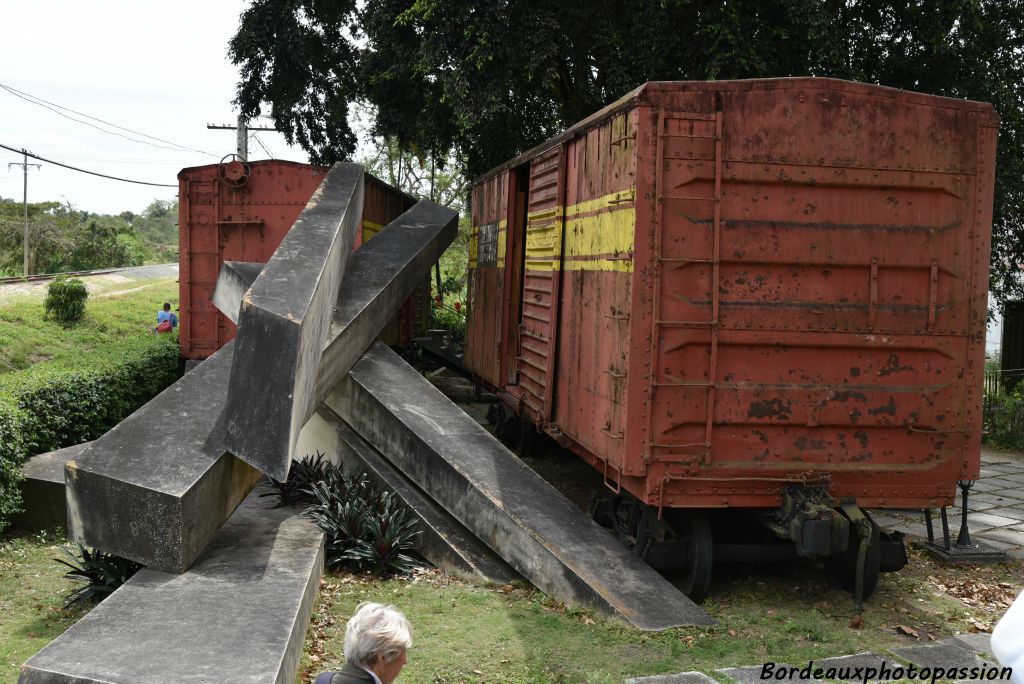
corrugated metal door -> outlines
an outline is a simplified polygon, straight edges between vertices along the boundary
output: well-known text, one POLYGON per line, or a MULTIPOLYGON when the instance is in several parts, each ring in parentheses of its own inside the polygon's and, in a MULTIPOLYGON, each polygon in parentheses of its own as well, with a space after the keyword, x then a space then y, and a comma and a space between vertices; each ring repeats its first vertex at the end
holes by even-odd
POLYGON ((531 163, 526 228, 522 306, 519 326, 518 381, 523 391, 522 399, 525 410, 540 423, 549 422, 552 404, 555 346, 554 341, 557 328, 559 275, 562 253, 564 183, 563 178, 563 148, 558 146, 536 157, 531 163))

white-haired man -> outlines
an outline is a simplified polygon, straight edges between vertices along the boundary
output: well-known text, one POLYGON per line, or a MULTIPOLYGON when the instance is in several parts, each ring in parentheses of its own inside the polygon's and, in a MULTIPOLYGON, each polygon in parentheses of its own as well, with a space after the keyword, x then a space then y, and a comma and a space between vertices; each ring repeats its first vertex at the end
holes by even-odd
POLYGON ((392 684, 407 661, 406 653, 412 644, 411 626, 405 616, 393 606, 369 602, 358 605, 356 612, 347 623, 344 641, 344 653, 347 663, 341 671, 322 673, 314 684, 392 684))

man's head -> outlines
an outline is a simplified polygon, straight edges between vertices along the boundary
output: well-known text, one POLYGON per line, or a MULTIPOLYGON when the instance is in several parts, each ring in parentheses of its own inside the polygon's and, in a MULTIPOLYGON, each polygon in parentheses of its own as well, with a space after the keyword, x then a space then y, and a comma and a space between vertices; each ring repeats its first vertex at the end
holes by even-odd
POLYGON ((365 602, 358 606, 357 611, 347 623, 344 642, 344 655, 350 663, 374 672, 381 680, 383 684, 392 684, 406 662, 406 651, 412 644, 411 626, 405 616, 394 607, 375 603, 365 602))
POLYGON ((171 308, 171 307, 170 303, 164 303, 163 306, 163 310, 169 312, 171 308))

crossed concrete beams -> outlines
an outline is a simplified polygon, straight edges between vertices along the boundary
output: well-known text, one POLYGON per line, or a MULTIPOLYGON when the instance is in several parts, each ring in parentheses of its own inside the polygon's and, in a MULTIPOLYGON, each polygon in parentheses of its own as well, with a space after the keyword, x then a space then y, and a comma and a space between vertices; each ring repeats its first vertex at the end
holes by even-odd
MULTIPOLYGON (((142 563, 154 569, 180 573, 186 570, 261 476, 260 471, 233 455, 227 445, 226 428, 230 415, 238 415, 248 400, 247 396, 231 411, 228 380, 239 363, 250 364, 261 356, 235 356, 244 326, 238 337, 67 463, 65 471, 69 535, 75 540, 142 563)), ((304 317, 303 327, 316 324, 324 330, 312 381, 300 384, 304 394, 288 393, 260 398, 260 410, 279 415, 319 403, 319 397, 354 363, 452 240, 457 232, 457 213, 429 202, 421 202, 390 224, 372 240, 348 257, 348 271, 335 293, 340 303, 320 321, 304 317), (318 381, 319 372, 333 375, 318 381)), ((311 368, 303 349, 303 335, 291 330, 280 339, 264 339, 264 348, 274 346, 287 361, 279 367, 270 360, 260 365, 245 365, 245 371, 275 387, 289 382, 295 367, 311 368)), ((338 225, 354 232, 359 222, 338 221, 338 225)), ((291 439, 290 432, 276 432, 283 442, 291 439)), ((307 293, 317 291, 305 282, 300 289, 307 293)), ((337 167, 325 179, 322 191, 331 181, 337 167)), ((298 274, 294 278, 317 278, 317 274, 298 274)), ((225 313, 238 312, 238 301, 225 313)), ((328 193, 320 192, 321 207, 328 193)), ((299 414, 305 423, 307 408, 299 414)), ((276 254, 263 272, 272 267, 276 254)))

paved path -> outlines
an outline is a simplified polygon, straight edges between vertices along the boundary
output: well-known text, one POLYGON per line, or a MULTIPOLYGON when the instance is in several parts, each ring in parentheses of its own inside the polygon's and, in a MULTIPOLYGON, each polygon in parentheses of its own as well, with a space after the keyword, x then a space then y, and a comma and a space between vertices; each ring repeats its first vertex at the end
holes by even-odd
MULTIPOLYGON (((1003 550, 1012 557, 1024 560, 1024 454, 1013 452, 1001 452, 982 447, 981 479, 972 487, 968 500, 968 522, 972 541, 993 548, 1003 550)), ((873 518, 884 527, 905 532, 911 537, 926 538, 927 532, 923 514, 920 510, 872 510, 873 518)), ((959 505, 947 509, 951 539, 955 542, 960 529, 962 513, 959 505)), ((933 515, 936 539, 941 541, 941 525, 938 515, 933 515)))

